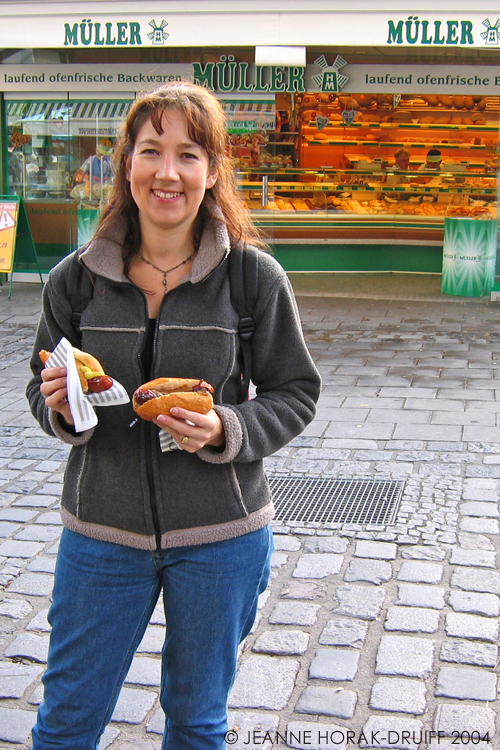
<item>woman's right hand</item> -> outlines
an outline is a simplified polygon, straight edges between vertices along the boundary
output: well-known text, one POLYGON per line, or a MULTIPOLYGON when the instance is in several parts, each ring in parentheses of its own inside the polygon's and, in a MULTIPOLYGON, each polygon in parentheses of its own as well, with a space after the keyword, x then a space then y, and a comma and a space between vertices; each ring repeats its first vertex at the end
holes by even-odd
POLYGON ((42 383, 40 386, 40 390, 45 400, 46 405, 61 414, 66 423, 70 425, 74 424, 67 398, 67 372, 66 368, 50 368, 44 368, 41 372, 42 383))

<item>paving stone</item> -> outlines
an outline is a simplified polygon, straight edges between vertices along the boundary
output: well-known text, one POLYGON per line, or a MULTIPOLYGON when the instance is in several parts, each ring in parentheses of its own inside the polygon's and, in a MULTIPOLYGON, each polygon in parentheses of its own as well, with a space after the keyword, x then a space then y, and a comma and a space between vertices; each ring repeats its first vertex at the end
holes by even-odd
POLYGON ((56 539, 60 536, 62 529, 56 526, 45 526, 33 524, 25 527, 25 528, 14 536, 15 540, 42 542, 54 541, 56 539))
POLYGON ((292 536, 279 535, 275 534, 274 537, 274 546, 275 550, 290 551, 296 551, 301 548, 301 544, 299 540, 292 536))
POLYGON ((38 677, 43 670, 42 667, 11 662, 4 662, 0 661, 0 698, 4 699, 13 698, 21 698, 24 692, 38 677))
POLYGON ((348 540, 337 536, 325 537, 318 537, 317 536, 305 540, 304 545, 304 549, 306 552, 317 553, 335 553, 342 554, 347 550, 348 544, 348 540))
POLYGON ((320 605, 299 602, 295 601, 285 601, 283 602, 278 602, 269 617, 269 624, 276 624, 311 626, 316 622, 318 612, 320 605))
POLYGON ((281 567, 287 563, 289 556, 285 552, 281 551, 273 551, 271 558, 271 568, 277 568, 281 567))
POLYGON ((0 544, 0 556, 10 557, 31 558, 38 554, 44 547, 44 545, 40 543, 9 540, 0 544))
POLYGON ((278 728, 279 723, 279 719, 276 715, 255 712, 229 711, 228 716, 228 725, 238 738, 234 743, 235 736, 231 736, 231 741, 227 746, 235 750, 270 750, 273 746, 273 739, 278 728))
POLYGON ((340 555, 329 553, 312 553, 310 554, 302 554, 298 561, 297 565, 292 574, 294 578, 306 578, 319 579, 340 573, 344 557, 340 555))
POLYGON ((353 680, 356 674, 360 655, 358 651, 347 649, 319 648, 311 663, 309 671, 309 677, 312 678, 340 681, 349 681, 353 680))
POLYGON ((462 640, 455 639, 444 642, 441 648, 440 657, 442 661, 468 664, 476 666, 494 667, 497 663, 499 650, 497 645, 469 640, 462 640))
POLYGON ((326 584, 290 579, 286 584, 281 593, 281 598, 294 599, 298 599, 313 600, 322 598, 326 595, 327 589, 326 584))
POLYGON ((293 659, 282 659, 268 656, 252 655, 242 663, 239 668, 233 688, 230 695, 229 704, 230 708, 262 708, 270 710, 281 710, 286 706, 294 688, 294 682, 300 665, 298 661, 293 659))
POLYGON ((26 711, 21 709, 0 707, 0 740, 11 743, 22 743, 26 742, 36 721, 36 713, 32 711, 26 711))
POLYGON ((418 632, 423 632, 432 633, 438 631, 439 621, 439 613, 436 609, 417 607, 393 606, 388 608, 387 614, 387 618, 384 624, 384 628, 389 631, 418 632))
POLYGON ((31 694, 28 699, 28 704, 39 706, 43 702, 44 698, 44 688, 43 684, 39 684, 31 694))
POLYGON ((423 714, 426 709, 426 691, 425 684, 415 680, 411 680, 392 677, 381 677, 377 679, 372 688, 369 705, 373 709, 383 711, 388 711, 408 713, 416 715, 423 714))
POLYGON ((37 514, 35 511, 30 511, 22 509, 18 509, 11 507, 0 510, 0 519, 8 521, 26 523, 33 519, 37 514))
POLYGON ((362 733, 359 743, 359 748, 368 747, 391 748, 395 750, 417 750, 420 745, 420 738, 422 734, 424 726, 419 720, 382 716, 370 716, 362 729, 362 733))
POLYGON ((25 658, 38 663, 46 663, 47 659, 49 644, 49 635, 37 635, 33 633, 27 633, 21 632, 14 640, 4 651, 5 656, 9 658, 25 658))
POLYGON ((360 540, 362 541, 357 541, 354 553, 355 557, 369 558, 387 560, 394 560, 397 554, 397 545, 393 543, 370 541, 360 540))
POLYGON ((488 570, 473 568, 469 569, 468 568, 453 570, 450 581, 451 585, 465 590, 489 593, 500 594, 500 573, 488 570))
POLYGON ((439 671, 437 678, 435 695, 451 698, 456 698, 462 700, 467 699, 487 701, 496 701, 498 676, 494 673, 478 670, 464 668, 448 667, 442 667, 439 671))
POLYGON ((53 496, 56 496, 57 500, 61 498, 63 486, 62 483, 60 484, 53 482, 49 482, 44 486, 37 491, 37 495, 41 495, 45 494, 53 496))
POLYGON ((435 642, 431 640, 407 636, 385 635, 381 638, 377 653, 375 674, 400 675, 425 679, 432 673, 432 668, 435 642))
POLYGON ((464 491, 468 490, 483 489, 494 490, 498 488, 498 483, 496 480, 485 477, 478 477, 470 478, 464 478, 463 485, 464 491))
POLYGON ((492 489, 486 488, 482 488, 478 486, 473 487, 471 486, 465 486, 461 497, 465 500, 491 502, 496 502, 500 499, 497 491, 493 487, 492 489))
POLYGON ((425 562, 420 562, 412 560, 408 560, 403 562, 399 571, 397 578, 404 581, 418 583, 438 584, 441 581, 443 573, 443 566, 435 563, 425 562))
POLYGON ((157 658, 139 656, 135 656, 133 660, 124 683, 146 686, 152 686, 159 687, 161 683, 161 660, 157 658))
POLYGON ((26 630, 30 631, 37 630, 43 632, 50 632, 51 628, 50 624, 47 618, 49 610, 50 609, 46 608, 38 612, 30 621, 26 626, 26 630))
POLYGON ((464 549, 472 550, 474 549, 495 550, 495 546, 491 540, 486 536, 482 534, 474 533, 460 532, 458 536, 459 545, 464 549))
POLYGON ((159 707, 155 712, 149 721, 146 727, 146 733, 154 733, 159 735, 163 737, 165 725, 165 715, 163 709, 159 707))
MULTIPOLYGON (((19 492, 22 493, 20 497, 13 502, 13 506, 16 506, 32 508, 49 507, 59 502, 60 497, 53 495, 41 495, 23 494, 23 487, 19 487, 19 492)), ((31 491, 36 487, 36 483, 32 483, 31 491)))
POLYGON ((467 516, 483 518, 498 518, 500 515, 498 508, 492 503, 482 502, 464 502, 459 507, 459 511, 463 516, 467 516))
POLYGON ((321 645, 340 646, 349 646, 360 649, 363 645, 368 631, 368 622, 362 620, 349 617, 337 617, 328 621, 318 640, 321 645))
POLYGON ((348 582, 359 581, 367 581, 378 585, 389 580, 392 576, 392 568, 391 564, 382 560, 366 559, 352 559, 344 575, 344 580, 348 582))
POLYGON ((492 519, 477 518, 469 517, 465 517, 460 520, 459 525, 460 529, 471 533, 498 534, 500 533, 500 526, 498 522, 492 519))
POLYGON ((469 614, 465 614, 453 612, 449 612, 446 616, 446 622, 445 627, 447 635, 464 638, 484 640, 495 643, 498 639, 499 626, 498 622, 490 618, 469 614))
POLYGON ((348 732, 348 728, 340 725, 336 725, 331 722, 325 723, 303 722, 289 722, 286 728, 287 746, 299 750, 346 750, 348 732))
POLYGON ((465 612, 488 616, 498 616, 500 613, 500 599, 497 595, 484 593, 477 593, 453 590, 450 593, 448 601, 449 605, 457 612, 465 612))
POLYGON ((460 737, 462 732, 478 732, 481 737, 488 733, 491 741, 495 734, 495 711, 490 708, 475 704, 473 705, 462 703, 458 704, 449 704, 442 703, 438 705, 435 716, 434 725, 435 730, 441 732, 445 736, 460 737))
POLYGON ((122 689, 111 719, 114 722, 121 722, 129 724, 139 724, 144 720, 156 701, 157 696, 155 692, 124 687, 122 689))
POLYGON ((434 609, 442 609, 446 603, 444 599, 446 590, 442 587, 420 584, 404 583, 400 583, 398 587, 398 599, 396 604, 400 605, 404 605, 412 607, 426 607, 434 609))
POLYGON ((165 628, 163 627, 150 625, 146 630, 145 634, 137 650, 140 653, 149 653, 160 654, 163 648, 165 637, 165 628))
POLYGON ((23 573, 12 583, 9 586, 7 590, 12 593, 17 593, 35 596, 48 596, 52 593, 54 576, 35 573, 23 573))
POLYGON ((353 691, 336 688, 331 688, 315 686, 308 686, 302 693, 295 707, 295 712, 317 715, 333 716, 338 718, 349 719, 353 717, 357 700, 357 694, 353 691))
POLYGON ((292 655, 303 654, 307 649, 309 641, 309 634, 302 631, 280 630, 278 631, 267 631, 261 634, 257 639, 252 648, 253 652, 264 653, 279 655, 292 655))
POLYGON ((445 559, 446 555, 445 550, 439 547, 415 545, 405 548, 402 552, 402 557, 408 559, 416 559, 434 561, 441 561, 445 559))
MULTIPOLYGON (((108 726, 104 731, 102 735, 98 746, 98 750, 104 750, 108 747, 118 738, 120 734, 120 730, 114 727, 108 726)), ((136 750, 139 750, 138 746, 136 750)))
POLYGON ((42 524, 62 526, 62 522, 61 515, 59 511, 51 511, 49 512, 43 513, 38 516, 35 521, 36 524, 42 524))
POLYGON ((6 521, 0 521, 0 537, 8 537, 12 535, 16 531, 21 528, 20 524, 13 523, 6 521))
POLYGON ((7 598, 0 601, 0 616, 6 616, 15 619, 21 619, 29 615, 33 610, 32 606, 27 600, 15 598, 7 598))
POLYGON ((482 550, 453 549, 451 555, 451 563, 456 565, 485 567, 492 568, 496 568, 496 556, 495 552, 482 550))
POLYGON ((379 614, 385 599, 385 591, 373 586, 367 586, 346 584, 337 588, 335 596, 339 603, 338 607, 334 609, 335 613, 370 620, 375 619, 379 614))
POLYGON ((42 556, 37 556, 30 561, 26 566, 26 570, 32 572, 36 572, 55 573, 56 561, 55 557, 42 556))

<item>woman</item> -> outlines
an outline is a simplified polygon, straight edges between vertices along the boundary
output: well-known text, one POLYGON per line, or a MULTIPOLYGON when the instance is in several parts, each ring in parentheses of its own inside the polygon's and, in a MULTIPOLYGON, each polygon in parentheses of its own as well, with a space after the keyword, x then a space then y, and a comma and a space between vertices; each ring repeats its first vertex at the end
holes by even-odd
POLYGON ((389 169, 389 173, 386 177, 386 182, 388 186, 393 186, 401 184, 407 184, 410 180, 406 174, 401 174, 401 172, 407 172, 410 168, 410 160, 411 154, 406 148, 400 148, 395 152, 394 156, 395 164, 389 169))
POLYGON ((94 292, 81 317, 81 340, 72 325, 68 280, 72 257, 64 259, 52 272, 44 290, 44 304, 32 360, 33 377, 27 391, 31 409, 45 431, 72 444, 62 494, 62 533, 50 618, 52 629, 44 698, 33 733, 33 750, 94 750, 114 708, 121 687, 161 591, 168 625, 162 657, 161 703, 167 716, 163 750, 223 749, 227 720, 227 697, 235 676, 238 643, 248 634, 255 617, 258 596, 267 584, 272 541, 269 524, 274 512, 261 461, 300 433, 313 418, 321 381, 305 346, 291 287, 281 267, 265 253, 259 253, 259 296, 254 312, 252 376, 257 397, 239 404, 240 379, 238 317, 230 302, 227 258, 232 246, 259 242, 238 195, 227 151, 224 113, 214 96, 199 86, 175 83, 134 102, 116 147, 114 190, 95 238, 78 253, 81 265, 93 276, 94 292), (131 393, 144 381, 161 376, 204 378, 215 387, 215 408, 203 416, 180 408, 151 422, 134 422, 131 404, 100 409, 96 428, 76 435, 68 404, 65 369, 41 368, 37 351, 54 347, 62 336, 99 359, 107 372, 131 393), (160 451, 159 431, 167 432, 180 450, 160 451))

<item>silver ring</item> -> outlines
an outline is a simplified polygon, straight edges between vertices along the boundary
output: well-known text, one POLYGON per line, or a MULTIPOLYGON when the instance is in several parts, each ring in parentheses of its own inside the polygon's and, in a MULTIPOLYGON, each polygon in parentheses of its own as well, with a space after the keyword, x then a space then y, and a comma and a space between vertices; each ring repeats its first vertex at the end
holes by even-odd
POLYGON ((186 445, 188 442, 189 438, 186 436, 184 436, 181 441, 180 441, 182 445, 186 445))

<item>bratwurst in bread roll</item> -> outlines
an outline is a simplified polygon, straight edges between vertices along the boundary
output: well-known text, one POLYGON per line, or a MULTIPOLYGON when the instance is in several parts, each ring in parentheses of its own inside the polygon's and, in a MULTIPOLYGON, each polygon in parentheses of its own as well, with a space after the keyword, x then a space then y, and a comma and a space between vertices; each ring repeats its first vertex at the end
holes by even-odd
MULTIPOLYGON (((105 374, 102 366, 96 358, 89 354, 73 347, 73 352, 80 381, 84 393, 98 393, 111 389, 114 380, 105 374)), ((45 364, 52 353, 42 349, 39 353, 40 360, 45 364)))
POLYGON ((168 414, 171 408, 178 407, 203 414, 208 413, 213 407, 213 398, 214 388, 204 380, 177 378, 168 378, 164 377, 150 381, 142 385, 134 392, 132 402, 135 412, 143 419, 151 421, 162 414, 168 414))

